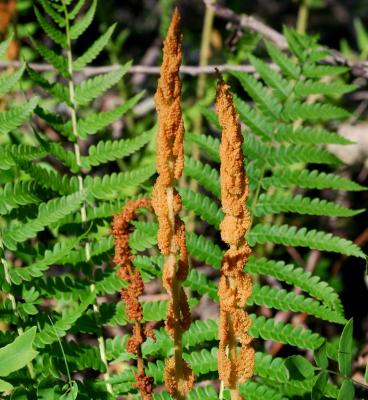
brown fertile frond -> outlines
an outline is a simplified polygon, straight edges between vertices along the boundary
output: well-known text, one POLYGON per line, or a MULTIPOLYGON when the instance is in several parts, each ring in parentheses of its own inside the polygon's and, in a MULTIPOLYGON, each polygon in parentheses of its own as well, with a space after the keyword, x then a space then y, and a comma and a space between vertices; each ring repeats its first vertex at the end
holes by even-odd
POLYGON ((193 386, 194 377, 189 365, 182 359, 182 334, 190 326, 191 318, 187 298, 181 286, 182 281, 186 279, 188 272, 188 259, 185 238, 185 226, 178 215, 182 206, 180 196, 174 187, 176 182, 181 176, 184 163, 184 124, 182 119, 180 102, 181 90, 181 82, 179 76, 179 70, 182 58, 182 36, 180 32, 180 15, 178 9, 175 9, 164 44, 163 53, 163 59, 155 99, 158 116, 157 155, 157 168, 158 176, 152 194, 152 204, 158 219, 159 226, 158 233, 158 244, 162 254, 166 256, 163 272, 163 284, 169 295, 168 311, 165 325, 168 332, 174 341, 174 357, 166 362, 165 371, 165 384, 171 395, 176 399, 184 399, 193 386))
POLYGON ((141 322, 143 317, 143 312, 142 307, 139 301, 139 297, 144 291, 144 284, 140 272, 133 267, 133 258, 129 246, 130 222, 136 218, 137 209, 142 208, 152 209, 151 201, 145 198, 144 199, 132 200, 128 202, 120 213, 114 216, 112 227, 112 231, 115 241, 115 250, 114 263, 120 265, 118 276, 128 282, 128 287, 121 290, 121 296, 126 306, 126 312, 128 319, 134 323, 133 330, 133 335, 128 339, 126 347, 128 352, 137 355, 137 362, 138 372, 134 374, 136 381, 135 386, 141 391, 141 400, 151 400, 153 391, 153 379, 145 375, 144 364, 141 347, 148 335, 152 337, 152 327, 143 327, 141 322))
POLYGON ((243 310, 252 292, 252 284, 250 276, 242 270, 252 252, 244 238, 251 224, 250 214, 246 207, 246 200, 248 193, 248 183, 244 168, 242 148, 243 141, 238 114, 235 109, 229 87, 224 81, 220 80, 217 85, 216 106, 220 124, 222 128, 222 135, 220 149, 221 166, 220 171, 222 208, 225 214, 224 218, 220 225, 222 239, 231 247, 225 254, 222 261, 221 274, 218 293, 220 301, 219 344, 218 362, 219 376, 226 386, 230 388, 233 398, 241 398, 238 389, 239 383, 246 381, 253 373, 255 358, 254 349, 250 347, 251 338, 248 333, 251 323, 250 316, 243 310), (241 346, 240 351, 236 348, 239 342, 241 346))

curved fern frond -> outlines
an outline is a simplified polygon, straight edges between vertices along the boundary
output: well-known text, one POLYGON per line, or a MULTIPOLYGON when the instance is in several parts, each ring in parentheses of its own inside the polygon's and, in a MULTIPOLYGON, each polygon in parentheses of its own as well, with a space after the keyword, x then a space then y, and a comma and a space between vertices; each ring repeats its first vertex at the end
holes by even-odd
POLYGON ((265 82, 274 89, 274 92, 280 100, 284 100, 288 98, 291 93, 293 89, 291 84, 278 73, 271 68, 264 62, 256 57, 251 55, 250 60, 252 64, 265 82))
POLYGON ((311 95, 316 94, 330 96, 340 96, 346 93, 350 92, 354 90, 359 86, 350 84, 345 84, 337 82, 331 83, 315 81, 310 79, 307 80, 296 82, 295 89, 295 94, 302 97, 311 95))
POLYGON ((39 100, 37 97, 33 97, 28 101, 20 106, 14 107, 11 108, 7 111, 0 112, 0 134, 6 134, 11 131, 12 131, 20 126, 27 120, 34 110, 39 100))
POLYGON ((312 104, 296 101, 295 101, 285 104, 284 108, 282 112, 282 118, 286 121, 294 121, 298 119, 308 120, 313 121, 323 121, 327 120, 344 118, 349 117, 350 114, 345 109, 325 103, 310 103, 312 104))
POLYGON ((282 105, 279 101, 270 91, 252 76, 246 73, 240 72, 232 72, 232 75, 237 78, 244 89, 252 98, 264 114, 275 120, 279 118, 282 109, 282 105))
POLYGON ((254 109, 249 106, 241 99, 238 96, 234 95, 234 102, 241 119, 253 132, 262 138, 266 140, 270 140, 273 136, 273 127, 264 116, 255 109, 254 109))
POLYGON ((272 213, 281 213, 290 212, 300 214, 316 215, 338 217, 349 217, 364 212, 364 209, 358 210, 353 210, 342 206, 334 202, 330 202, 322 199, 305 197, 301 195, 278 195, 280 194, 268 195, 262 193, 259 197, 256 205, 252 210, 253 214, 258 217, 260 217, 272 213))
POLYGON ((77 239, 63 243, 58 243, 50 250, 46 250, 42 258, 41 258, 32 264, 25 267, 19 268, 12 268, 10 271, 10 275, 11 279, 14 284, 19 285, 24 281, 29 281, 33 278, 42 276, 44 271, 48 269, 50 265, 55 264, 67 256, 77 243, 77 239))
POLYGON ((299 78, 301 71, 300 66, 295 64, 293 60, 288 57, 271 43, 267 41, 265 43, 267 51, 274 62, 278 65, 285 75, 291 78, 296 80, 299 78))
POLYGON ((97 0, 93 0, 91 5, 85 14, 71 26, 70 31, 70 37, 74 40, 79 38, 85 31, 90 25, 92 23, 95 13, 97 5, 97 0))
POLYGON ((198 144, 201 148, 205 150, 205 154, 207 155, 209 159, 220 163, 219 150, 220 142, 218 139, 208 135, 191 133, 192 132, 186 132, 185 136, 185 140, 189 142, 198 144))
POLYGON ((340 324, 345 324, 346 320, 340 313, 327 307, 322 305, 318 302, 310 298, 305 297, 286 290, 272 287, 266 285, 262 286, 255 284, 253 287, 252 297, 248 300, 248 305, 256 304, 259 305, 265 305, 266 307, 286 311, 290 310, 294 312, 300 312, 328 321, 340 324))
POLYGON ((208 164, 204 164, 197 160, 187 157, 185 157, 184 173, 197 181, 207 190, 212 193, 217 197, 220 197, 220 193, 221 189, 219 183, 219 175, 217 171, 209 166, 208 164))
POLYGON ((114 122, 128 111, 142 98, 143 92, 141 92, 114 109, 110 111, 95 113, 91 114, 85 118, 78 121, 78 133, 81 138, 85 138, 89 135, 94 134, 114 122))
POLYGON ((208 197, 198 192, 194 192, 189 189, 179 188, 179 193, 182 199, 183 204, 185 208, 195 212, 195 214, 200 216, 202 220, 209 223, 218 228, 221 221, 224 217, 223 213, 220 209, 215 202, 208 197))
POLYGON ((95 177, 87 176, 84 180, 84 186, 87 193, 91 194, 94 198, 101 199, 111 199, 115 198, 125 190, 129 188, 133 188, 141 184, 151 177, 155 172, 154 166, 152 165, 147 166, 120 173, 113 173, 110 175, 105 175, 102 177, 95 177))
POLYGON ((65 312, 57 321, 52 324, 46 324, 41 331, 37 334, 35 338, 34 343, 36 347, 41 348, 56 341, 62 337, 66 335, 67 332, 71 327, 83 314, 89 305, 93 302, 96 294, 92 292, 86 295, 84 299, 78 306, 71 310, 65 312))
MULTIPOLYGON (((7 144, 0 146, 0 168, 5 170, 16 165, 18 162, 22 162, 31 161, 36 159, 45 157, 47 153, 43 148, 26 145, 7 144)), ((0 118, 1 120, 1 113, 0 118)))
POLYGON ((67 45, 66 35, 58 29, 56 28, 47 21, 40 12, 36 6, 34 8, 35 15, 41 27, 50 38, 51 39, 56 43, 65 48, 67 45))
POLYGON ((8 73, 4 73, 0 75, 0 97, 4 96, 6 94, 18 83, 21 78, 23 74, 25 69, 25 65, 23 63, 15 72, 10 74, 8 73))
POLYGON ((16 244, 24 241, 35 236, 39 232, 43 230, 47 226, 59 220, 69 214, 79 209, 81 203, 84 198, 84 193, 79 192, 71 195, 51 200, 46 203, 41 203, 38 208, 38 212, 37 217, 23 224, 19 224, 4 230, 3 235, 3 239, 4 243, 9 249, 14 250, 16 249, 16 244))
POLYGON ((285 169, 274 171, 272 176, 263 178, 262 185, 265 189, 272 187, 287 188, 291 186, 297 186, 310 189, 333 189, 337 190, 360 191, 367 189, 363 186, 346 178, 330 173, 321 172, 317 170, 293 170, 283 168, 285 169))
POLYGON ((113 141, 101 141, 96 144, 89 147, 89 152, 88 156, 82 157, 81 161, 85 167, 91 168, 91 166, 97 166, 101 164, 120 159, 134 153, 148 143, 152 138, 152 129, 132 139, 125 139, 113 141))
POLYGON ((243 145, 243 149, 245 156, 260 163, 272 166, 279 165, 289 165, 301 162, 309 162, 319 164, 341 164, 341 161, 334 155, 323 148, 319 148, 312 145, 282 145, 275 147, 269 145, 257 139, 251 135, 245 135, 243 145))
POLYGON ((257 224, 248 235, 248 240, 251 246, 256 243, 261 244, 269 242, 286 245, 308 247, 314 249, 325 251, 335 252, 349 256, 351 255, 365 259, 365 255, 358 246, 349 240, 322 231, 312 230, 308 230, 305 228, 298 229, 294 226, 284 225, 279 226, 267 224, 257 224))
POLYGON ((286 264, 282 261, 269 260, 262 258, 257 259, 254 257, 250 257, 246 265, 246 271, 259 274, 272 276, 280 280, 301 289, 315 298, 324 302, 325 305, 343 314, 343 308, 338 295, 333 288, 323 281, 321 281, 319 275, 313 275, 309 272, 304 271, 302 268, 298 268, 291 264, 286 264))
POLYGON ((110 72, 103 74, 87 79, 83 81, 76 87, 75 92, 75 99, 78 104, 82 106, 87 104, 91 101, 97 98, 106 91, 114 85, 117 84, 130 68, 131 63, 129 63, 124 66, 110 72))
POLYGON ((293 125, 282 125, 280 124, 275 133, 274 138, 277 141, 284 141, 290 143, 300 144, 301 143, 318 145, 319 144, 351 144, 351 141, 338 134, 329 131, 322 128, 308 127, 301 127, 294 129, 293 125))
POLYGON ((40 188, 35 182, 25 181, 24 182, 6 183, 4 187, 0 189, 0 215, 4 215, 10 212, 12 209, 29 204, 36 204, 42 201, 40 194, 40 188))
POLYGON ((50 64, 53 65, 56 70, 67 79, 70 78, 68 70, 67 61, 67 59, 63 56, 56 53, 52 50, 46 47, 38 41, 31 39, 33 45, 37 51, 41 56, 43 58, 50 64))
POLYGON ((84 68, 98 56, 109 41, 115 29, 116 24, 114 24, 102 35, 79 57, 73 62, 73 69, 76 71, 80 71, 84 68))

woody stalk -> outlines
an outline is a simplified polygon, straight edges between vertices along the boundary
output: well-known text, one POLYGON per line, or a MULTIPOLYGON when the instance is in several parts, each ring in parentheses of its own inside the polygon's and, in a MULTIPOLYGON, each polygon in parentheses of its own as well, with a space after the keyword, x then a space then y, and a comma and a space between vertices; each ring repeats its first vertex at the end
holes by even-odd
POLYGON ((152 193, 152 205, 157 216, 159 224, 158 237, 158 245, 165 258, 163 273, 163 284, 169 295, 168 311, 165 323, 166 329, 174 342, 174 355, 166 362, 164 374, 165 384, 171 395, 178 400, 185 399, 190 390, 193 386, 194 378, 191 368, 182 357, 182 335, 190 326, 191 318, 187 298, 181 284, 186 279, 188 272, 188 258, 185 237, 185 225, 178 215, 181 208, 181 199, 174 186, 182 173, 184 162, 184 149, 183 145, 184 133, 184 126, 182 118, 180 101, 181 91, 181 82, 179 76, 179 70, 182 59, 182 36, 180 32, 180 13, 175 9, 164 44, 163 53, 163 59, 155 99, 158 116, 157 153, 157 168, 158 176, 152 193))
POLYGON ((242 148, 243 140, 239 120, 228 85, 222 79, 217 83, 216 107, 222 131, 220 150, 221 165, 220 172, 222 209, 226 215, 220 225, 222 240, 228 244, 230 248, 226 252, 222 260, 221 275, 218 292, 220 301, 219 342, 218 363, 219 377, 230 390, 232 400, 242 399, 239 390, 239 384, 244 382, 253 375, 255 356, 254 349, 249 345, 252 339, 248 332, 252 321, 244 309, 252 292, 251 277, 242 270, 252 252, 245 239, 245 235, 251 224, 250 214, 246 207, 246 200, 248 193, 248 183, 244 168, 242 148))

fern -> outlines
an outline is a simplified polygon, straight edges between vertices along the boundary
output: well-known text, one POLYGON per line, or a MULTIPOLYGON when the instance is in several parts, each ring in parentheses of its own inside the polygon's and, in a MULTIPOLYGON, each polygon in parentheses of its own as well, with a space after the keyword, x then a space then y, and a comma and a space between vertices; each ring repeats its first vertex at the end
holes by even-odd
MULTIPOLYGON (((0 115, 0 170, 1 260, 0 283, 3 296, 0 305, 2 320, 11 329, 26 330, 37 325, 37 333, 33 344, 38 353, 33 363, 6 378, 15 387, 11 396, 90 399, 138 398, 133 368, 134 356, 127 352, 126 328, 130 326, 124 304, 116 294, 128 285, 118 275, 118 266, 112 264, 114 241, 110 234, 111 218, 131 199, 150 195, 152 178, 156 171, 152 153, 156 128, 150 129, 152 118, 127 115, 143 98, 144 91, 130 98, 122 81, 131 67, 130 62, 99 75, 91 75, 87 68, 113 39, 120 47, 125 34, 115 37, 115 25, 103 28, 104 32, 91 43, 84 39, 94 27, 93 20, 97 10, 97 0, 40 0, 34 9, 35 18, 47 37, 46 41, 31 41, 43 60, 55 69, 46 75, 22 64, 18 70, 0 73, 0 96, 6 96, 0 115), (41 96, 7 104, 12 89, 29 85, 29 80, 41 96), (123 100, 116 108, 102 108, 103 97, 115 90, 118 84, 123 100), (115 125, 112 133, 109 126, 121 118, 124 123, 115 125), (82 51, 77 57, 74 53, 74 43, 82 51), (84 378, 73 383, 72 377, 84 378)), ((354 242, 318 229, 320 217, 353 217, 364 211, 324 199, 320 189, 363 191, 365 187, 333 172, 333 168, 343 163, 325 146, 329 144, 346 145, 352 143, 338 134, 337 121, 351 115, 340 106, 340 97, 356 89, 356 85, 345 83, 347 67, 323 64, 326 51, 319 46, 315 38, 285 28, 284 34, 289 46, 289 55, 265 41, 265 48, 272 64, 250 54, 249 60, 258 73, 251 75, 236 71, 230 79, 237 80, 242 88, 234 98, 242 124, 244 158, 249 180, 248 206, 252 224, 246 236, 254 251, 243 268, 254 277, 253 292, 247 303, 252 323, 250 330, 257 352, 254 378, 239 386, 239 391, 245 398, 281 400, 309 397, 315 390, 319 372, 333 369, 335 364, 322 367, 324 350, 328 360, 338 361, 342 346, 322 335, 326 323, 345 325, 347 321, 339 295, 328 274, 325 282, 319 274, 320 268, 310 272, 289 262, 284 246, 301 247, 300 257, 307 259, 311 250, 364 258, 364 254, 354 242), (271 356, 262 341, 272 341, 286 347, 281 355, 314 353, 316 364, 305 361, 310 374, 297 380, 289 359, 271 356), (293 314, 305 317, 306 328, 294 325, 293 314), (291 317, 289 321, 279 321, 280 311, 291 317)), ((190 295, 190 309, 209 304, 215 308, 219 301, 218 280, 225 249, 220 242, 219 227, 224 215, 220 205, 220 125, 210 103, 211 89, 208 95, 185 114, 187 156, 184 161, 184 173, 191 182, 177 187, 183 203, 183 218, 193 229, 187 230, 186 237, 189 261, 193 266, 183 284, 190 295), (212 136, 198 128, 191 118, 201 112, 211 125, 212 136), (190 152, 193 143, 200 153, 190 152)), ((205 318, 193 320, 183 337, 184 357, 193 367, 198 384, 188 395, 188 399, 212 399, 220 397, 216 389, 218 320, 205 318)), ((163 328, 168 306, 167 299, 142 297, 143 322, 156 322, 155 340, 149 339, 142 345, 142 355, 149 360, 146 371, 159 386, 163 381, 165 360, 173 354, 173 340, 163 328)), ((146 284, 162 276, 164 258, 156 250, 158 225, 150 213, 140 213, 130 232, 129 243, 134 255, 134 263, 146 284)), ((337 399, 340 381, 335 379, 323 387, 324 397, 337 399)), ((16 339, 13 331, 0 334, 1 347, 16 339)), ((171 399, 166 391, 154 393, 154 399, 171 399)), ((11 35, 0 47, 0 55, 4 54, 12 39, 11 35)), ((221 398, 228 400, 232 394, 225 388, 221 398)), ((110 59, 116 57, 110 46, 110 59)))
POLYGON ((295 246, 306 246, 315 249, 341 253, 347 255, 353 255, 357 257, 365 258, 364 254, 357 245, 350 241, 321 231, 313 230, 309 231, 305 228, 298 229, 293 226, 283 225, 281 226, 265 224, 259 224, 254 227, 248 237, 248 239, 251 244, 258 243, 263 243, 270 241, 274 243, 295 246))

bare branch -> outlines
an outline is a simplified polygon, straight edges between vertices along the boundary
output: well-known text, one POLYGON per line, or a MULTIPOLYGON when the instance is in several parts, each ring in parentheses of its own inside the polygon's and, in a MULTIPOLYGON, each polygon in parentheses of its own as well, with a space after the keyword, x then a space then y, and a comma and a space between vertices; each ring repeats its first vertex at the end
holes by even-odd
MULTIPOLYGON (((244 14, 238 15, 231 10, 218 4, 214 4, 208 0, 203 0, 207 6, 213 8, 217 16, 239 25, 239 26, 261 34, 264 38, 273 42, 279 49, 284 50, 288 48, 286 39, 283 35, 255 18, 244 14)), ((336 50, 325 47, 321 47, 331 54, 323 60, 325 61, 323 62, 334 65, 344 65, 350 67, 351 71, 354 76, 368 78, 368 61, 355 61, 347 59, 343 54, 336 50)))
MULTIPOLYGON (((222 65, 194 66, 181 66, 180 72, 187 75, 196 76, 200 74, 215 74, 217 68, 220 72, 233 71, 239 71, 251 73, 255 73, 255 68, 250 64, 240 65, 224 64, 222 65)), ((91 76, 112 71, 118 69, 122 65, 115 64, 108 66, 93 66, 84 68, 81 74, 85 76, 91 76)), ((134 65, 127 71, 131 74, 141 74, 158 75, 160 72, 160 68, 155 66, 134 65)), ((30 63, 29 66, 33 69, 39 72, 55 71, 53 65, 42 63, 30 63)), ((0 61, 0 69, 15 68, 19 68, 21 64, 19 61, 0 61)))

